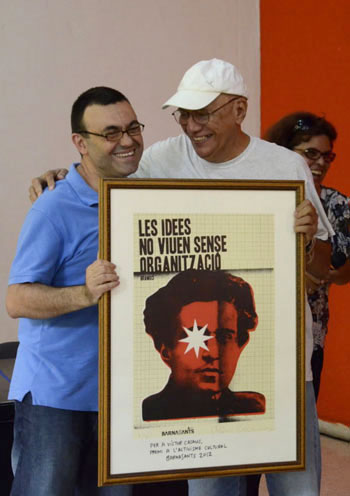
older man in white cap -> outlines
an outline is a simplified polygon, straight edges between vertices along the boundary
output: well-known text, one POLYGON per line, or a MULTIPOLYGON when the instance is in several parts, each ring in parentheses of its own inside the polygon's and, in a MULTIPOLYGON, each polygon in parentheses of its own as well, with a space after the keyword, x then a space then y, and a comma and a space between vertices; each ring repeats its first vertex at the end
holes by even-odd
MULTIPOLYGON (((294 224, 295 231, 305 233, 308 248, 317 252, 317 256, 308 257, 308 271, 322 278, 322 269, 326 264, 317 262, 330 256, 330 250, 327 244, 313 238, 317 231, 317 237, 325 240, 333 234, 314 187, 312 177, 302 157, 291 151, 244 133, 241 126, 247 111, 247 89, 242 76, 235 66, 222 60, 214 59, 198 62, 185 73, 175 94, 162 107, 174 106, 176 110, 172 114, 183 130, 183 134, 154 144, 146 150, 141 160, 136 176, 144 178, 189 178, 226 179, 304 180, 307 199, 296 208, 294 224), (317 213, 311 203, 316 207, 319 219, 317 230, 317 213)), ((307 386, 306 417, 306 471, 267 474, 270 496, 319 496, 321 469, 319 435, 310 363, 312 348, 311 314, 307 310, 307 338, 306 371, 307 386)), ((190 480, 190 496, 232 496, 243 494, 244 479, 239 477, 190 480)), ((43 183, 43 177, 52 187, 53 177, 62 171, 56 170, 48 173, 40 179, 34 179, 30 197, 34 200, 43 183)))
POLYGON ((177 107, 173 115, 182 128, 185 134, 176 138, 161 142, 149 148, 145 155, 138 175, 162 177, 168 175, 169 168, 172 168, 171 177, 209 177, 218 177, 218 164, 225 163, 240 155, 249 145, 250 138, 240 128, 246 114, 248 93, 246 86, 240 73, 232 64, 216 59, 207 61, 202 61, 196 64, 187 71, 179 85, 177 93, 164 104, 163 109, 172 106, 177 107), (167 152, 166 162, 162 166, 158 159, 165 149, 171 151, 171 155, 167 152), (180 165, 178 161, 179 154, 187 159, 180 165), (208 162, 213 165, 207 170, 206 166, 208 162), (150 166, 154 158, 156 163, 150 166))
MULTIPOLYGON (((177 92, 164 104, 163 109, 172 106, 177 108, 172 114, 181 127, 184 133, 180 136, 156 143, 145 151, 136 175, 140 177, 234 179, 305 180, 306 196, 316 207, 320 220, 317 236, 326 239, 332 232, 318 199, 311 176, 303 159, 290 151, 244 133, 241 126, 246 114, 248 93, 242 76, 235 66, 222 60, 213 59, 199 62, 193 66, 186 72, 179 85, 177 92)), ((267 479, 270 495, 277 496, 318 496, 320 488, 320 451, 318 427, 312 383, 312 376, 310 364, 312 348, 312 338, 310 314, 307 314, 307 354, 306 358, 307 384, 307 428, 306 471, 272 474, 267 475, 267 479)), ((189 480, 190 496, 233 496, 244 493, 244 481, 236 476, 232 478, 189 480)), ((306 240, 311 243, 314 233, 313 208, 307 200, 296 211, 295 231, 306 233, 306 240)), ((327 244, 317 241, 314 247, 320 256, 329 257, 327 244)), ((308 270, 318 270, 318 267, 308 267, 308 270)))

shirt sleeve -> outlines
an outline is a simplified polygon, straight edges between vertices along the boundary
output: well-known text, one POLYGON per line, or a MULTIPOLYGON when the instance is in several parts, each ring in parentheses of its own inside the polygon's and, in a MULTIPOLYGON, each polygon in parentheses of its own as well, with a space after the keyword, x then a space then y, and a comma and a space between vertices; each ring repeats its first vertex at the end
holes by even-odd
POLYGON ((342 253, 348 258, 350 254, 350 215, 349 198, 338 191, 331 188, 324 187, 321 194, 327 215, 336 234, 332 237, 333 253, 342 253))
MULTIPOLYGON (((181 149, 184 145, 184 134, 176 137, 171 137, 165 140, 156 142, 146 149, 143 154, 137 170, 134 175, 128 177, 147 178, 167 178, 182 177, 183 171, 178 175, 174 176, 175 172, 172 167, 173 161, 178 159, 178 155, 181 149)), ((184 173, 183 177, 188 177, 188 175, 184 173)))
POLYGON ((10 272, 9 281, 9 285, 23 283, 41 283, 47 285, 53 285, 54 278, 62 253, 62 239, 54 225, 44 213, 32 207, 27 216, 24 223, 19 237, 16 254, 10 272))
POLYGON ((318 229, 316 235, 316 237, 322 240, 326 240, 334 235, 334 231, 328 219, 321 202, 316 190, 314 184, 311 172, 306 163, 302 157, 300 157, 306 178, 304 178, 305 184, 305 195, 307 199, 309 199, 314 206, 317 212, 318 216, 318 229))
POLYGON ((144 151, 140 162, 137 171, 133 174, 128 177, 133 178, 151 178, 155 176, 153 175, 152 174, 152 157, 151 159, 152 151, 152 145, 144 151))

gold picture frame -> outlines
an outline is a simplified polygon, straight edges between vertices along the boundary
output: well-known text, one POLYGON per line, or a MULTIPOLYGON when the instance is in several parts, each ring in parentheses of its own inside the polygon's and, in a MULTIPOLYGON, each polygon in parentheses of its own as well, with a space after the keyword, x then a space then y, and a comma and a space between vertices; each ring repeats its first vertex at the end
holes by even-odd
MULTIPOLYGON (((179 180, 102 179, 99 187, 100 209, 100 233, 99 256, 116 264, 121 285, 100 299, 99 310, 99 485, 110 485, 303 469, 305 465, 305 422, 304 261, 304 237, 293 230, 293 211, 304 198, 304 185, 302 181, 179 180), (225 273, 251 288, 259 321, 256 331, 249 333, 249 344, 239 347, 237 368, 233 372, 233 381, 224 383, 225 365, 201 372, 197 397, 204 398, 203 388, 209 388, 211 402, 206 411, 199 399, 200 408, 187 406, 194 402, 175 371, 186 369, 165 357, 159 336, 145 332, 143 313, 147 300, 181 276, 191 275, 192 271, 202 277, 204 273, 225 273), (221 407, 224 393, 230 399, 246 397, 249 405, 260 403, 259 407, 221 407), (170 389, 166 383, 170 372, 170 383, 182 388, 170 389), (215 414, 212 405, 221 405, 215 414)), ((191 340, 184 355, 194 361, 205 354, 203 341, 197 350, 191 340)), ((167 319, 171 312, 166 299, 154 305, 161 318, 167 319)))

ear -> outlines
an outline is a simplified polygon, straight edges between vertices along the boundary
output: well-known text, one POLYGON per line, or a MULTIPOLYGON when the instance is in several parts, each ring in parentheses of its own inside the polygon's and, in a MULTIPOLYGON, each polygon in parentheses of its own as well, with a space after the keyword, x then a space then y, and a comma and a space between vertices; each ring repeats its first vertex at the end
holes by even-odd
POLYGON ((159 351, 161 357, 163 361, 167 366, 171 367, 170 363, 171 363, 172 356, 171 349, 166 346, 163 343, 159 351))
POLYGON ((246 98, 242 97, 235 102, 234 108, 235 116, 235 120, 236 124, 241 125, 246 115, 247 111, 248 103, 246 98))
POLYGON ((75 146, 79 152, 82 156, 87 154, 87 150, 86 141, 84 137, 80 134, 76 133, 73 133, 72 136, 72 141, 75 146))

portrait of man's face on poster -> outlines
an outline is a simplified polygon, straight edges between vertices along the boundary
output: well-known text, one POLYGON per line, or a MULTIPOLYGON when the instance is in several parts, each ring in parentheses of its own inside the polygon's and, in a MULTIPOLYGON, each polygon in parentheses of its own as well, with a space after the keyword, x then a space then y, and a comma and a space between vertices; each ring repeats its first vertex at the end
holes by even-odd
POLYGON ((149 334, 160 357, 170 370, 169 380, 162 390, 144 399, 142 405, 142 417, 144 421, 207 417, 217 417, 228 418, 236 415, 263 414, 265 410, 265 397, 261 393, 252 391, 232 391, 229 386, 233 378, 241 354, 249 342, 250 333, 257 328, 258 322, 253 291, 250 285, 241 278, 222 270, 215 271, 205 270, 185 270, 172 277, 168 283, 147 298, 144 311, 145 330, 149 334))

